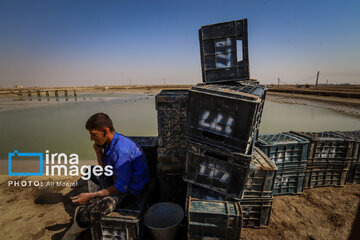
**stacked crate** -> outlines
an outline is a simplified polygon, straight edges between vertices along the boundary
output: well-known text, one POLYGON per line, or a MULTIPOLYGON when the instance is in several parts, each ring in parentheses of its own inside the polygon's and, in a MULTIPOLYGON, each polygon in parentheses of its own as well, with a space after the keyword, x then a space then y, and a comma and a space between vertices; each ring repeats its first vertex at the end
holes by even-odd
MULTIPOLYGON (((226 201, 221 202, 227 206, 238 206, 243 196, 253 154, 255 141, 260 123, 266 92, 266 88, 249 80, 249 71, 247 29, 247 19, 204 26, 199 30, 203 83, 192 87, 189 92, 186 126, 187 150, 184 180, 196 187, 202 187, 215 194, 220 194, 226 201), (242 52, 241 56, 237 56, 238 52, 242 52)), ((188 234, 191 239, 215 238, 240 239, 241 225, 221 226, 216 222, 211 230, 204 228, 208 220, 207 216, 200 218, 201 223, 193 219, 192 210, 196 211, 192 204, 197 204, 197 200, 191 199, 191 190, 187 198, 189 207, 188 212, 188 234)), ((238 211, 230 216, 228 211, 223 218, 228 222, 232 222, 232 219, 237 219, 238 223, 242 217, 242 211, 238 211)), ((204 205, 204 211, 211 215, 211 208, 207 209, 204 205)), ((204 201, 206 205, 211 203, 204 201)))
POLYGON ((356 131, 336 132, 340 135, 344 137, 350 138, 354 140, 354 144, 352 154, 352 158, 347 176, 346 181, 346 183, 360 183, 360 130, 356 131))
POLYGON ((229 239, 227 240, 236 239, 240 239, 242 224, 242 212, 240 202, 236 201, 226 201, 222 195, 207 189, 197 187, 190 184, 188 186, 187 195, 186 210, 188 222, 188 239, 229 239))
MULTIPOLYGON (((238 201, 227 197, 214 191, 191 184, 188 185, 186 208, 189 226, 189 234, 192 236, 201 237, 195 234, 200 231, 193 231, 194 227, 201 225, 203 231, 207 231, 203 223, 201 224, 193 220, 193 215, 204 202, 207 206, 213 204, 214 207, 217 204, 222 204, 239 205, 242 213, 242 218, 239 212, 239 218, 241 217, 242 225, 244 227, 266 227, 269 222, 273 199, 272 192, 277 169, 274 163, 259 149, 256 147, 250 165, 249 177, 246 182, 242 196, 242 200, 238 201)), ((217 237, 222 233, 222 239, 240 239, 241 225, 227 227, 228 231, 223 231, 224 225, 216 224, 217 229, 212 230, 218 235, 201 234, 207 237, 217 237), (223 234, 233 234, 234 232, 239 235, 229 237, 229 236, 223 234)), ((224 219, 223 215, 218 217, 224 219)), ((222 221, 223 224, 228 221, 222 221)))
POLYGON ((186 147, 185 128, 188 94, 188 90, 163 90, 155 96, 158 124, 158 137, 157 160, 157 175, 159 186, 159 200, 173 202, 183 205, 185 200, 186 188, 186 183, 184 183, 182 177, 184 169, 186 154, 186 147))
POLYGON ((261 85, 254 85, 238 83, 223 83, 221 84, 199 84, 192 87, 189 94, 189 98, 186 128, 186 137, 192 139, 202 142, 208 145, 231 151, 251 155, 255 137, 260 124, 266 92, 266 88, 261 85))
POLYGON ((269 223, 273 200, 273 190, 276 179, 276 176, 278 168, 276 166, 265 153, 260 150, 259 148, 255 147, 253 155, 250 166, 250 170, 245 184, 243 193, 240 201, 243 214, 243 227, 258 227, 260 228, 268 226, 269 223))
POLYGON ((158 159, 158 169, 159 173, 177 171, 182 172, 185 164, 186 150, 185 127, 188 96, 188 90, 163 90, 155 97, 158 122, 158 147, 157 151, 158 159))
POLYGON ((289 194, 298 194, 303 192, 303 185, 307 163, 309 145, 309 141, 305 138, 289 133, 280 133, 276 134, 260 135, 256 144, 276 165, 278 169, 273 192, 274 195, 289 194))
POLYGON ((310 146, 307 163, 307 168, 305 174, 304 187, 309 188, 327 186, 341 186, 345 184, 350 165, 353 157, 353 149, 355 141, 354 140, 340 135, 334 132, 290 132, 309 140, 310 146))
POLYGON ((247 176, 254 146, 254 141, 261 117, 262 107, 265 95, 265 88, 260 85, 252 85, 234 84, 224 84, 198 85, 191 88, 189 95, 189 101, 186 133, 188 144, 185 172, 184 177, 185 181, 210 189, 235 199, 241 199, 242 193, 247 176))

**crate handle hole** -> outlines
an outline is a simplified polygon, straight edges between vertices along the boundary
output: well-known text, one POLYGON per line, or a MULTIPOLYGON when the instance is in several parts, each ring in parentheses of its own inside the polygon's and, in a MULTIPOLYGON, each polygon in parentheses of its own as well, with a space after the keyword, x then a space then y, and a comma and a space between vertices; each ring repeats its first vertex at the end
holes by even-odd
POLYGON ((236 40, 237 56, 237 62, 242 62, 243 60, 243 41, 239 39, 236 40))
POLYGON ((201 131, 202 135, 205 137, 211 138, 216 140, 223 141, 225 140, 225 137, 221 135, 219 135, 206 131, 201 131))
POLYGON ((205 156, 213 158, 224 161, 228 162, 226 161, 228 161, 228 157, 224 156, 218 154, 213 152, 205 151, 204 154, 205 156))

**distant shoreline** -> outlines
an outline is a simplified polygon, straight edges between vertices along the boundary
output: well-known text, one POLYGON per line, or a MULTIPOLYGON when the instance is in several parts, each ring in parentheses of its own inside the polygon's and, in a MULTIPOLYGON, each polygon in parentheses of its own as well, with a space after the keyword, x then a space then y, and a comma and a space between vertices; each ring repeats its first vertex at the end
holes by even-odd
MULTIPOLYGON (((321 107, 360 117, 360 85, 321 85, 317 86, 311 85, 279 85, 268 85, 269 90, 266 99, 268 101, 281 103, 307 105, 321 107)), ((66 89, 70 95, 68 96, 74 95, 74 89, 78 93, 108 93, 115 92, 138 93, 151 95, 155 95, 164 89, 189 89, 194 85, 133 85, 113 86, 90 86, 68 87, 40 87, 18 88, 0 88, 0 98, 18 96, 21 90, 24 97, 27 97, 27 91, 31 91, 34 98, 36 97, 36 92, 41 90, 41 96, 45 95, 46 90, 50 90, 50 95, 53 96, 56 90, 60 91, 59 95, 63 96, 66 89)))
POLYGON ((131 90, 144 91, 156 90, 167 89, 189 89, 192 85, 132 85, 116 86, 110 85, 112 86, 83 86, 71 87, 67 86, 61 87, 25 87, 19 88, 21 87, 15 88, 0 88, 0 95, 17 95, 21 90, 24 94, 28 91, 36 92, 37 91, 47 91, 45 90, 54 91, 62 91, 66 90, 69 91, 86 92, 91 91, 89 92, 108 91, 133 91, 131 90))

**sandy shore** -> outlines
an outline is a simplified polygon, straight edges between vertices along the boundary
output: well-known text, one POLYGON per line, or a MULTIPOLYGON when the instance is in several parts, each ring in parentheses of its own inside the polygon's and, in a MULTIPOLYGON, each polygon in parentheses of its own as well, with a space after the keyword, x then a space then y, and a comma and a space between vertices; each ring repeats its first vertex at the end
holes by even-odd
MULTIPOLYGON (((30 98, 26 96, 20 97, 22 96, 0 95, 0 111, 15 109, 31 108, 38 107, 53 105, 58 104, 75 103, 84 102, 102 102, 111 100, 115 98, 119 98, 119 93, 126 95, 129 95, 130 98, 134 99, 141 99, 153 97, 161 90, 146 91, 142 90, 135 89, 132 91, 121 91, 123 90, 115 91, 86 91, 78 94, 76 98, 72 95, 67 98, 61 96, 57 99, 53 96, 49 98, 43 96, 40 98, 34 96, 30 98)), ((126 96, 122 99, 126 100, 126 96)))
POLYGON ((54 95, 54 91, 57 90, 59 91, 59 96, 62 94, 64 90, 67 90, 69 94, 73 94, 74 89, 78 93, 83 93, 116 92, 141 93, 155 93, 159 92, 164 89, 187 89, 191 88, 191 85, 132 85, 128 86, 106 86, 84 87, 42 87, 34 88, 36 87, 22 88, 0 88, 0 97, 14 96, 18 96, 21 90, 23 96, 27 96, 27 91, 31 91, 34 98, 38 90, 41 91, 41 95, 44 96, 47 89, 50 93, 50 95, 54 95))
MULTIPOLYGON (((88 190, 86 182, 76 177, 11 177, 4 175, 0 175, 0 210, 2 214, 0 221, 0 239, 45 239, 60 240, 72 218, 75 208, 69 197, 88 190), (34 186, 36 180, 45 184, 54 182, 55 186, 34 186), (28 185, 26 186, 14 186, 15 180, 28 185), (8 181, 12 181, 10 187, 8 181), (55 185, 59 182, 59 186, 55 185)), ((303 195, 277 196, 274 199, 270 225, 267 229, 242 229, 242 239, 337 239, 335 240, 346 239, 350 232, 356 213, 360 198, 360 184, 354 184, 343 187, 332 187, 307 189, 303 195)), ((85 232, 80 239, 90 239, 89 232, 85 232)))
POLYGON ((87 187, 82 180, 78 181, 78 177, 68 178, 70 177, 9 177, 4 175, 0 175, 0 184, 1 188, 0 201, 0 210, 1 214, 0 223, 2 227, 0 229, 0 239, 30 239, 61 239, 62 234, 70 221, 74 211, 75 207, 70 201, 69 196, 73 196, 82 191, 86 191, 87 187), (27 184, 27 186, 9 186, 9 181, 19 181, 20 184, 27 184), (55 186, 35 186, 36 181, 44 184, 54 182, 55 186), (71 187, 70 184, 76 184, 76 187, 71 187), (56 186, 57 182, 61 185, 56 186))

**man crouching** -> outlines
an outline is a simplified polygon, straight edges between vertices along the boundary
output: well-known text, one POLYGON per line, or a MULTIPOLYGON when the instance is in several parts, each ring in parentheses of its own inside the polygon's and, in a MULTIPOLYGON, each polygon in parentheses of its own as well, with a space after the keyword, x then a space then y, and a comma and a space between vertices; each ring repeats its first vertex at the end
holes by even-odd
POLYGON ((65 240, 73 240, 83 231, 91 226, 102 217, 112 212, 124 202, 136 198, 142 191, 145 187, 149 179, 149 174, 145 155, 139 146, 130 139, 116 132, 109 116, 103 113, 96 113, 87 120, 86 127, 90 134, 90 140, 95 142, 93 146, 97 158, 98 164, 104 168, 109 165, 113 167, 113 176, 105 176, 107 175, 96 176, 92 174, 90 180, 99 185, 101 190, 89 193, 82 193, 72 198, 73 203, 82 204, 76 210, 74 216, 74 223, 66 233, 62 239, 65 240))

